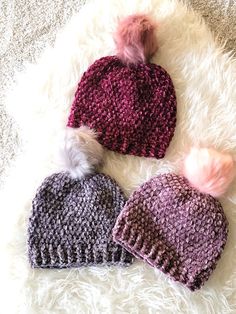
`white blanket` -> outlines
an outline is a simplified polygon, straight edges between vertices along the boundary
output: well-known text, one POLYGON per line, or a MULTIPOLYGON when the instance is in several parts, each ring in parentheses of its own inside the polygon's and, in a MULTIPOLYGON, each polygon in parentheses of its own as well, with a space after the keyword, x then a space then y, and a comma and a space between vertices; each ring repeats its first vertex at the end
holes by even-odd
POLYGON ((211 33, 198 15, 176 0, 100 0, 95 2, 88 3, 58 36, 54 48, 48 49, 36 66, 29 66, 25 75, 21 77, 15 93, 9 99, 8 108, 18 123, 22 139, 27 139, 24 143, 24 149, 18 159, 1 197, 2 219, 0 229, 2 233, 1 238, 5 243, 10 238, 10 242, 1 254, 1 280, 4 285, 3 305, 7 306, 4 313, 105 313, 109 314, 128 313, 232 313, 236 311, 236 268, 235 264, 236 252, 236 194, 233 185, 227 196, 221 199, 230 225, 229 238, 223 255, 210 279, 200 291, 194 293, 145 264, 137 261, 130 267, 124 268, 90 268, 67 270, 31 270, 28 263, 26 239, 27 221, 31 207, 31 201, 37 187, 46 176, 61 169, 57 162, 57 148, 66 122, 76 86, 82 74, 96 58, 115 53, 112 35, 119 17, 138 12, 151 13, 159 23, 158 35, 159 51, 153 61, 164 67, 172 77, 176 91, 178 103, 178 111, 176 132, 164 160, 146 159, 107 152, 103 171, 114 177, 124 190, 127 196, 143 182, 160 172, 178 171, 182 156, 192 144, 202 144, 234 153, 236 148, 236 68, 234 60, 229 55, 223 54, 223 49, 217 46, 211 33))

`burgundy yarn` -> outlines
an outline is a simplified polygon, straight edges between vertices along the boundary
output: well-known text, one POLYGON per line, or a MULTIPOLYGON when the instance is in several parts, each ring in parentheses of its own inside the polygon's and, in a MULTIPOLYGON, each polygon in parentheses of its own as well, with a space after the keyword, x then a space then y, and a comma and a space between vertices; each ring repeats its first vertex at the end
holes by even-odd
POLYGON ((128 66, 122 63, 118 57, 114 56, 108 56, 95 61, 83 75, 77 89, 67 125, 70 127, 76 128, 85 125, 95 130, 98 134, 98 140, 102 145, 111 150, 124 154, 128 154, 147 157, 163 158, 174 133, 176 122, 176 98, 173 84, 169 75, 161 66, 149 63, 132 64, 128 66))
POLYGON ((182 283, 192 290, 199 289, 208 279, 214 269, 226 243, 228 230, 228 223, 222 208, 220 202, 209 195, 200 192, 191 187, 185 178, 174 174, 164 174, 156 177, 145 183, 131 195, 117 219, 116 223, 113 230, 113 236, 115 241, 120 244, 135 256, 143 260, 152 266, 157 268, 168 274, 174 279, 182 283))

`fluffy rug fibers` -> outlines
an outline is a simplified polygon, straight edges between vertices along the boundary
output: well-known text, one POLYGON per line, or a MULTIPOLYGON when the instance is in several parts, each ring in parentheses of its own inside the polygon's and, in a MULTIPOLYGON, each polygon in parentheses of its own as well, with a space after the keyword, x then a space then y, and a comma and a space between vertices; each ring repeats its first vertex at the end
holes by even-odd
POLYGON ((57 160, 57 150, 67 118, 77 83, 82 74, 93 61, 102 56, 114 54, 115 49, 112 36, 119 18, 131 13, 141 12, 150 13, 159 23, 158 36, 159 50, 153 61, 163 66, 171 75, 176 89, 178 104, 178 119, 176 131, 166 156, 163 160, 146 159, 107 152, 103 171, 116 179, 128 196, 139 185, 156 174, 171 171, 178 171, 180 161, 190 145, 195 144, 205 145, 235 153, 236 147, 236 69, 235 62, 229 54, 225 54, 223 48, 217 46, 211 33, 199 16, 183 4, 175 0, 109 0, 98 0, 89 2, 70 22, 58 36, 54 47, 47 50, 36 65, 28 66, 27 72, 21 77, 13 95, 9 99, 8 109, 18 124, 21 138, 24 143, 24 148, 16 162, 1 197, 1 239, 4 243, 1 253, 1 281, 5 292, 2 296, 2 306, 6 306, 4 313, 64 313, 143 313, 235 313, 236 309, 236 245, 236 200, 235 183, 225 197, 221 199, 230 225, 229 238, 223 255, 210 279, 202 289, 194 293, 170 279, 159 271, 137 261, 130 267, 124 268, 110 267, 96 267, 67 270, 31 270, 27 258, 26 236, 27 222, 31 207, 31 201, 37 187, 46 176, 61 168, 57 160))

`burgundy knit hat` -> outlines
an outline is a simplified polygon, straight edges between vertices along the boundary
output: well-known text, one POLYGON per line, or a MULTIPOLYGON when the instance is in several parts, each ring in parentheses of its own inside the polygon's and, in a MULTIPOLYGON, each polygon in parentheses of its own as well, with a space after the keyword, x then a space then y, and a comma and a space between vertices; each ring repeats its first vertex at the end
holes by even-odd
POLYGON ((95 130, 98 134, 98 141, 107 148, 120 153, 148 157, 163 158, 173 136, 176 123, 176 99, 174 87, 171 79, 167 72, 160 66, 148 62, 157 49, 154 31, 155 26, 146 15, 134 15, 127 18, 120 23, 116 34, 117 56, 108 56, 95 61, 83 75, 76 92, 67 126, 74 128, 78 128, 83 125, 95 130))
MULTIPOLYGON (((164 174, 156 177, 145 183, 137 190, 132 194, 118 218, 113 231, 113 238, 126 249, 152 266, 158 268, 169 275, 174 279, 184 284, 191 290, 199 289, 205 282, 213 271, 226 243, 228 231, 227 227, 228 223, 220 202, 208 194, 201 192, 192 186, 186 178, 173 174, 164 174)), ((214 184, 218 189, 220 184, 226 186, 222 172, 228 167, 227 173, 230 177, 227 184, 231 181, 232 177, 229 173, 232 172, 232 159, 228 159, 214 174, 219 182, 215 182, 208 180, 208 185, 203 183, 202 188, 209 188, 214 190, 214 184)), ((200 170, 200 176, 203 172, 207 170, 203 166, 200 170)), ((212 163, 212 167, 216 167, 215 160, 212 163)))

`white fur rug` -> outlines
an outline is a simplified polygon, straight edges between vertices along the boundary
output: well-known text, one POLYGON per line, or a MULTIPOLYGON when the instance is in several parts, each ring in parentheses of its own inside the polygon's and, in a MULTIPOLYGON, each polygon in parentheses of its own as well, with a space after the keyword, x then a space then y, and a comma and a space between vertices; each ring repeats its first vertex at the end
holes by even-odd
POLYGON ((158 173, 177 169, 183 154, 192 143, 199 143, 236 153, 236 63, 229 55, 223 53, 223 48, 217 47, 211 33, 198 15, 176 0, 99 0, 89 2, 58 36, 54 48, 47 50, 36 66, 29 66, 26 74, 20 78, 18 87, 9 99, 9 110, 18 123, 24 143, 24 149, 18 158, 1 198, 2 219, 0 228, 3 247, 1 247, 1 263, 2 305, 3 313, 40 313, 44 314, 89 313, 126 314, 137 313, 236 313, 236 227, 236 183, 222 201, 230 226, 229 240, 217 268, 202 290, 193 293, 168 278, 160 272, 140 262, 136 262, 129 268, 86 268, 78 270, 31 270, 27 260, 26 235, 27 221, 31 205, 31 201, 37 187, 45 177, 60 168, 57 162, 57 149, 77 84, 83 72, 97 58, 114 53, 112 34, 116 26, 118 17, 137 12, 151 13, 160 23, 158 34, 160 50, 153 61, 160 64, 170 73, 175 86, 178 100, 178 121, 175 135, 164 160, 156 160, 123 156, 113 153, 107 153, 103 171, 115 178, 128 195, 143 182, 158 173))

